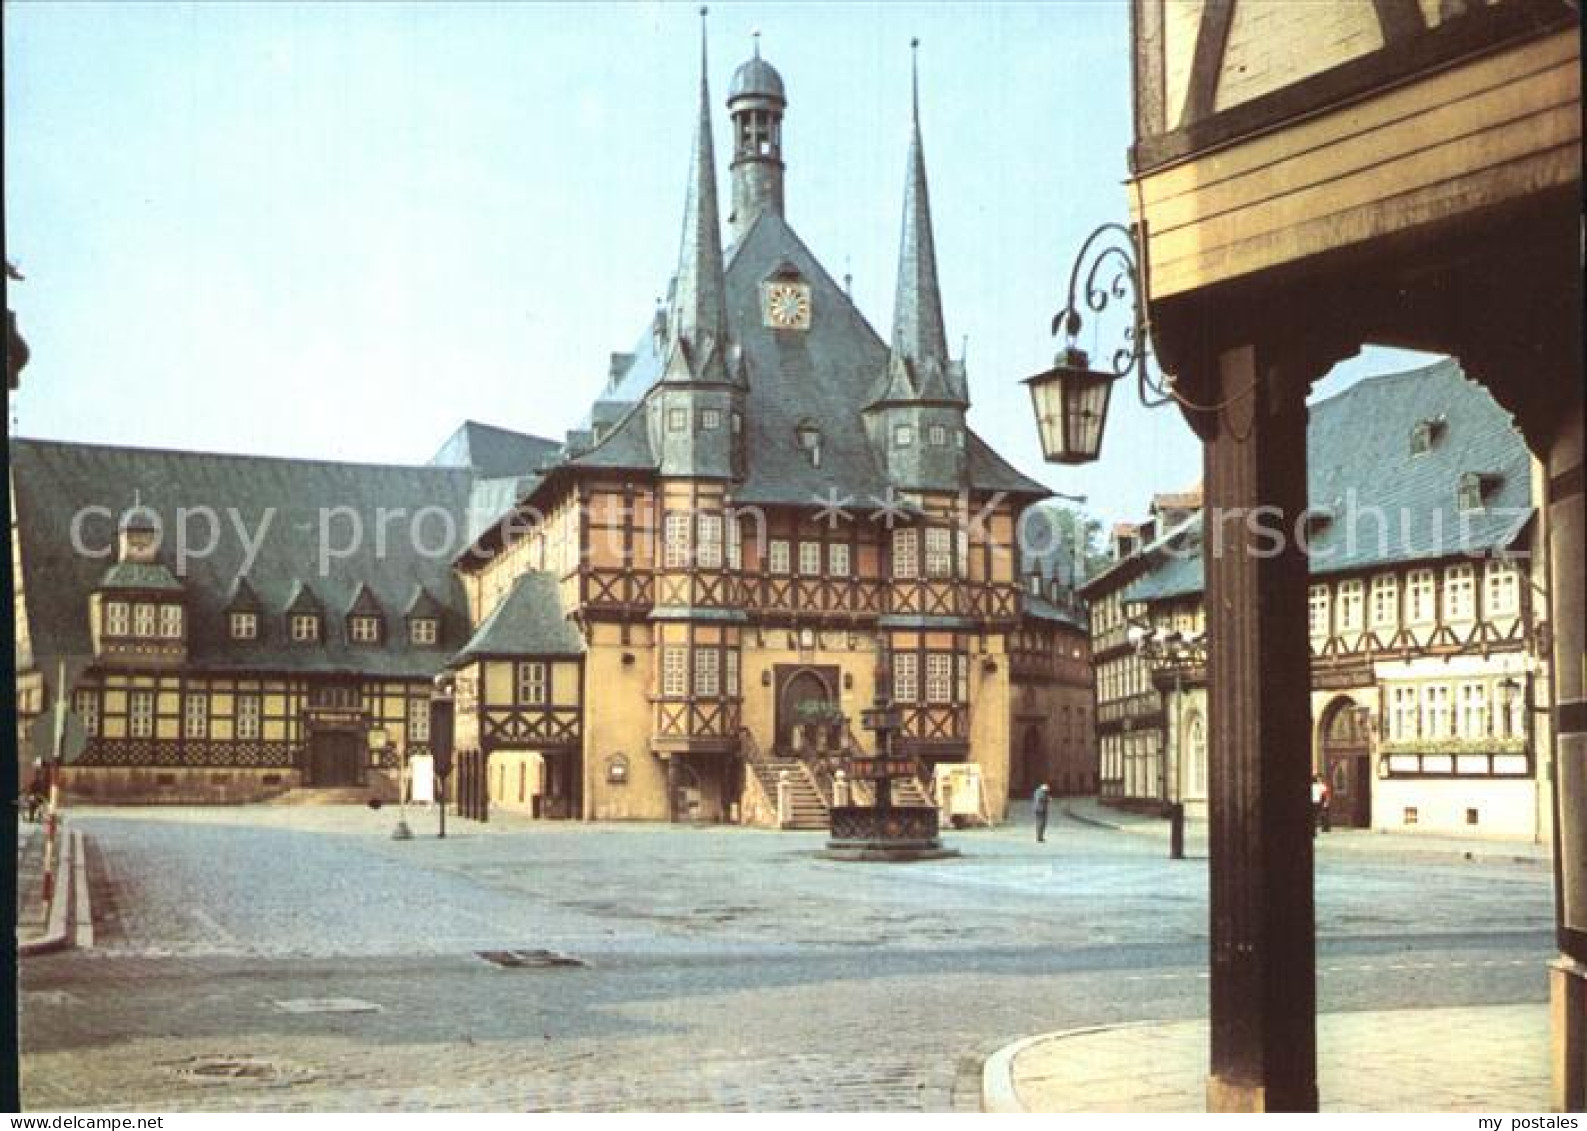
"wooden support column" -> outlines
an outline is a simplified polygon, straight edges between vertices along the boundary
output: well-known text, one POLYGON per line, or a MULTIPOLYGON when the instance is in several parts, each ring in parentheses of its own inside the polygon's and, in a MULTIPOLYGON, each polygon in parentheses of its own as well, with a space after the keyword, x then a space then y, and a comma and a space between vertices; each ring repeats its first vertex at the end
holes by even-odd
POLYGON ((1310 795, 1310 688, 1306 600, 1309 568, 1293 533, 1307 505, 1305 393, 1315 372, 1244 345, 1220 352, 1210 364, 1217 371, 1198 383, 1222 409, 1203 420, 1206 496, 1204 540, 1209 645, 1211 1000, 1211 1069, 1207 1093, 1208 1111, 1316 1111, 1317 1103, 1315 1040, 1315 940, 1310 795))
POLYGON ((1584 666, 1587 638, 1584 632, 1584 595, 1587 591, 1587 501, 1584 491, 1584 445, 1579 367, 1572 375, 1575 398, 1562 397, 1563 424, 1552 440, 1545 462, 1548 476, 1547 519, 1555 733, 1556 859, 1559 958, 1550 970, 1553 1047, 1553 1105, 1557 1111, 1587 1111, 1587 670, 1584 666))

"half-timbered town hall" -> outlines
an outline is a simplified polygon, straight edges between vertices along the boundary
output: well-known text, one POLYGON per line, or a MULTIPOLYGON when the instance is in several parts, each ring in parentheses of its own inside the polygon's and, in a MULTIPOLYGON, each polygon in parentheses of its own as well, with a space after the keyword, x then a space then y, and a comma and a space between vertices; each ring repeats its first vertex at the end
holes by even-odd
POLYGON ((638 342, 618 354, 584 421, 560 443, 470 422, 424 467, 371 466, 20 441, 12 448, 23 718, 40 718, 62 680, 86 740, 66 773, 70 792, 103 799, 252 800, 293 788, 355 787, 391 796, 404 766, 431 749, 429 702, 439 686, 452 696, 458 801, 474 817, 502 807, 551 818, 772 821, 782 780, 785 824, 823 822, 845 756, 874 749, 858 715, 880 697, 898 706, 901 726, 894 746, 928 790, 939 765, 964 765, 982 816, 999 818, 1010 790, 1094 788, 1089 643, 1083 612, 1039 556, 1022 557, 1016 536, 1025 509, 1048 492, 1001 459, 966 423, 971 392, 963 360, 948 354, 918 109, 901 90, 899 123, 909 125, 896 296, 889 334, 879 334, 796 234, 785 205, 784 80, 759 53, 736 70, 729 90, 731 205, 720 214, 708 83, 702 70, 679 257, 663 308, 641 315, 638 342), (218 514, 217 552, 178 561, 181 515, 204 506, 218 514))

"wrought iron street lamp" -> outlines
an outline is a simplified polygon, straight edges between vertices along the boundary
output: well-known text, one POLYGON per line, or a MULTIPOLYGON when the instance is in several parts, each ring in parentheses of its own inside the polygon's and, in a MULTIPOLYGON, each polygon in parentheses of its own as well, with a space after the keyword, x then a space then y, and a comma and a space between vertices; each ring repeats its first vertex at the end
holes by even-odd
POLYGON ((1030 390, 1044 457, 1050 463, 1077 464, 1095 461, 1098 457, 1112 385, 1119 375, 1090 369, 1088 354, 1070 344, 1060 351, 1053 367, 1024 381, 1030 390))
POLYGON ((1052 334, 1064 340, 1051 368, 1024 380, 1030 391, 1045 459, 1051 463, 1078 464, 1095 461, 1099 454, 1113 382, 1133 372, 1137 377, 1140 399, 1149 406, 1167 403, 1173 394, 1150 379, 1146 367, 1147 334, 1142 310, 1138 252, 1132 230, 1115 222, 1097 227, 1085 240, 1072 267, 1065 305, 1052 320, 1052 334), (1102 315, 1115 300, 1128 305, 1128 322, 1105 367, 1093 367, 1089 354, 1077 344, 1085 323, 1082 306, 1093 315, 1102 315))

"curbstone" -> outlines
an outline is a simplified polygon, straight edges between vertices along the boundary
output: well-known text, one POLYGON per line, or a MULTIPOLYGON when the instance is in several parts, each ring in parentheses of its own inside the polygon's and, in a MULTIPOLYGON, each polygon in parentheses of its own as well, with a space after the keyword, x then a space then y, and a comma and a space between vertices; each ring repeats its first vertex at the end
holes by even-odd
POLYGON ((1024 1114, 1030 1112, 1019 1099, 1014 1079, 1013 1066, 1015 1059, 1022 1053, 1039 1044, 1102 1032, 1148 1027, 1165 1023, 1158 1020, 1091 1026, 1045 1033, 1017 1040, 998 1049, 985 1059, 982 1072, 982 1111, 986 1113, 1005 1114, 1024 1114))
POLYGON ((60 845, 59 881, 56 885, 46 921, 45 933, 36 939, 18 940, 18 956, 22 957, 55 952, 71 947, 75 924, 72 909, 77 897, 78 877, 74 869, 78 867, 79 838, 75 831, 63 829, 60 845))

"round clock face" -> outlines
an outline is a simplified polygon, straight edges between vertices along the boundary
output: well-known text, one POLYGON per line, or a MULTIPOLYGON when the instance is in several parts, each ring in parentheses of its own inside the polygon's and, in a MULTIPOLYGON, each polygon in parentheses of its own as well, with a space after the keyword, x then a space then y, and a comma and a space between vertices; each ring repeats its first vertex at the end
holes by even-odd
POLYGON ((768 286, 766 296, 766 313, 769 324, 775 328, 804 329, 810 325, 810 301, 808 289, 801 284, 781 283, 768 286))

